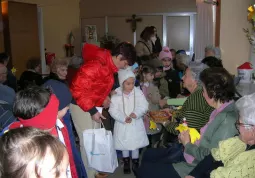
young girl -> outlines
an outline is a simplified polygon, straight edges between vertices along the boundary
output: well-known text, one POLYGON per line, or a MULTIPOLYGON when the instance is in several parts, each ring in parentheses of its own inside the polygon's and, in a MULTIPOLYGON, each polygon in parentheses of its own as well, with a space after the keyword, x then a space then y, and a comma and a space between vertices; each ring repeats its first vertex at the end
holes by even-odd
POLYGON ((154 82, 154 78, 156 71, 155 69, 149 66, 145 66, 142 68, 141 75, 141 88, 146 98, 149 103, 149 111, 152 111, 159 110, 159 104, 160 96, 158 87, 152 82, 154 82))
MULTIPOLYGON (((145 66, 142 68, 141 77, 141 82, 142 80, 141 87, 143 92, 149 104, 149 111, 156 111, 160 109, 159 102, 161 98, 159 91, 158 86, 154 85, 154 77, 156 73, 156 70, 153 68, 149 66, 145 66)), ((150 142, 150 145, 152 148, 159 138, 157 138, 161 135, 157 134, 161 131, 162 127, 160 124, 151 123, 150 120, 150 119, 146 114, 144 117, 144 123, 146 130, 146 132, 149 138, 150 142)))
POLYGON ((1 156, 0 157, 0 177, 5 178, 34 178, 38 177, 43 178, 67 178, 67 169, 69 162, 68 154, 65 147, 58 139, 47 132, 35 128, 29 127, 24 127, 11 130, 6 133, 1 137, 0 142, 1 142, 0 147, 1 156))
MULTIPOLYGON (((161 51, 159 55, 159 59, 162 61, 164 73, 165 73, 165 77, 164 78, 167 82, 167 88, 165 84, 160 86, 160 90, 164 90, 168 89, 169 97, 172 98, 176 98, 178 94, 182 93, 181 92, 180 85, 180 78, 178 72, 175 70, 174 70, 172 62, 172 55, 168 47, 164 47, 162 51, 161 51)), ((162 82, 165 83, 165 82, 166 81, 162 82)))
POLYGON ((116 150, 121 150, 123 155, 124 167, 124 174, 131 174, 130 165, 130 158, 129 151, 132 151, 132 169, 133 171, 137 169, 139 165, 139 148, 142 148, 148 145, 149 143, 143 122, 143 115, 147 112, 148 108, 148 103, 145 97, 142 92, 139 88, 134 87, 135 81, 135 74, 129 69, 118 71, 120 87, 116 89, 116 94, 112 96, 111 101, 109 112, 116 121, 114 127, 114 141, 116 150))

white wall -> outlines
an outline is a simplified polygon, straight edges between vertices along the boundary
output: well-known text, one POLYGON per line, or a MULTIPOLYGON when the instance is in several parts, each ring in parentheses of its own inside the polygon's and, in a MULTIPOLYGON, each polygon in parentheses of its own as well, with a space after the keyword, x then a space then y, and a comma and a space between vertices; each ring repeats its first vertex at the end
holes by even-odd
POLYGON ((243 31, 243 28, 251 28, 251 24, 247 20, 247 16, 248 14, 247 9, 250 5, 254 3, 254 0, 221 0, 221 18, 220 41, 220 46, 222 50, 222 55, 223 63, 227 70, 229 70, 232 74, 236 74, 236 68, 241 64, 249 60, 250 52, 250 45, 243 31))

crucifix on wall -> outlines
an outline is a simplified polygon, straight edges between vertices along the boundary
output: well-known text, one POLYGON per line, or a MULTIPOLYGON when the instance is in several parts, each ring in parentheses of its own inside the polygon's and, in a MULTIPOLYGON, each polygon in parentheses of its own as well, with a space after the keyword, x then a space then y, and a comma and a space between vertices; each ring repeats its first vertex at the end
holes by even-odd
POLYGON ((131 23, 132 32, 135 32, 137 27, 137 22, 141 22, 143 20, 140 18, 136 18, 136 16, 137 15, 133 14, 131 19, 127 19, 126 21, 127 23, 131 23))
POLYGON ((142 20, 142 18, 136 18, 136 16, 137 15, 133 14, 131 19, 126 19, 127 24, 128 23, 131 23, 131 27, 134 37, 134 46, 136 42, 136 32, 135 34, 137 26, 137 22, 141 22, 142 20))

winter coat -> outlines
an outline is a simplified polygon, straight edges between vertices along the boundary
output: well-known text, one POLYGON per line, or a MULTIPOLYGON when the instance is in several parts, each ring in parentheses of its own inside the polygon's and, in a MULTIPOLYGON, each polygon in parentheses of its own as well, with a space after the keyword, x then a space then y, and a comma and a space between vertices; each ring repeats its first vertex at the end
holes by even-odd
POLYGON ((141 39, 136 43, 136 45, 135 47, 138 60, 138 64, 139 63, 143 65, 149 65, 153 67, 157 67, 162 66, 162 62, 155 57, 152 56, 153 52, 152 44, 151 41, 146 42, 145 40, 141 39))
POLYGON ((157 40, 156 40, 154 45, 152 41, 153 53, 159 54, 157 53, 160 53, 162 51, 162 47, 161 42, 159 37, 157 35, 157 40))
POLYGON ((168 83, 166 79, 165 80, 166 74, 167 73, 163 72, 162 73, 160 77, 154 79, 156 82, 159 89, 159 92, 162 98, 167 97, 169 96, 168 83))
POLYGON ((0 132, 2 132, 2 130, 13 122, 15 122, 17 120, 16 117, 14 117, 12 110, 12 105, 9 104, 4 101, 0 100, 0 132))
POLYGON ((83 48, 83 57, 85 62, 76 75, 73 80, 70 88, 74 98, 76 102, 84 111, 89 112, 93 116, 97 111, 95 107, 101 106, 106 98, 110 93, 112 89, 114 82, 114 74, 119 70, 113 63, 111 54, 108 50, 102 49, 94 45, 89 44, 85 44, 83 48))
POLYGON ((182 93, 181 92, 180 83, 181 82, 179 76, 178 72, 176 70, 170 69, 171 70, 165 70, 166 76, 164 77, 168 84, 168 88, 169 94, 168 96, 171 98, 176 98, 178 94, 182 93))
POLYGON ((159 101, 161 98, 158 87, 151 83, 150 83, 148 87, 144 85, 141 86, 143 93, 145 96, 149 104, 149 111, 155 111, 160 109, 159 106, 159 101))
POLYGON ((148 145, 149 143, 144 125, 143 120, 143 115, 147 112, 148 108, 148 103, 145 97, 142 92, 139 88, 134 88, 132 92, 128 95, 123 94, 122 89, 123 88, 119 88, 115 90, 118 94, 113 95, 111 99, 111 103, 109 111, 111 115, 116 121, 114 127, 114 142, 116 150, 133 150, 137 149, 142 148, 148 145), (136 114, 137 118, 133 119, 131 123, 125 123, 125 119, 132 113, 136 114), (123 97, 124 99, 124 107, 123 105, 123 97), (125 108, 125 114, 124 112, 124 108, 125 108))
POLYGON ((42 75, 39 74, 34 71, 30 70, 27 70, 22 73, 20 78, 19 83, 20 88, 18 89, 22 90, 26 88, 28 86, 34 85, 41 86, 43 83, 42 75))

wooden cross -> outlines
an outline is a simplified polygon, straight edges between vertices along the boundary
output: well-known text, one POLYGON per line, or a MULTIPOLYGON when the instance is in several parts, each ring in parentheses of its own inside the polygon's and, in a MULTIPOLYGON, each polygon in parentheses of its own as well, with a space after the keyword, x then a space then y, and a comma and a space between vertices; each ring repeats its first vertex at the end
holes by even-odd
POLYGON ((136 16, 137 15, 133 14, 131 19, 126 19, 127 24, 128 23, 132 22, 131 23, 132 32, 135 32, 137 27, 137 22, 141 22, 142 20, 142 18, 136 18, 136 16))

